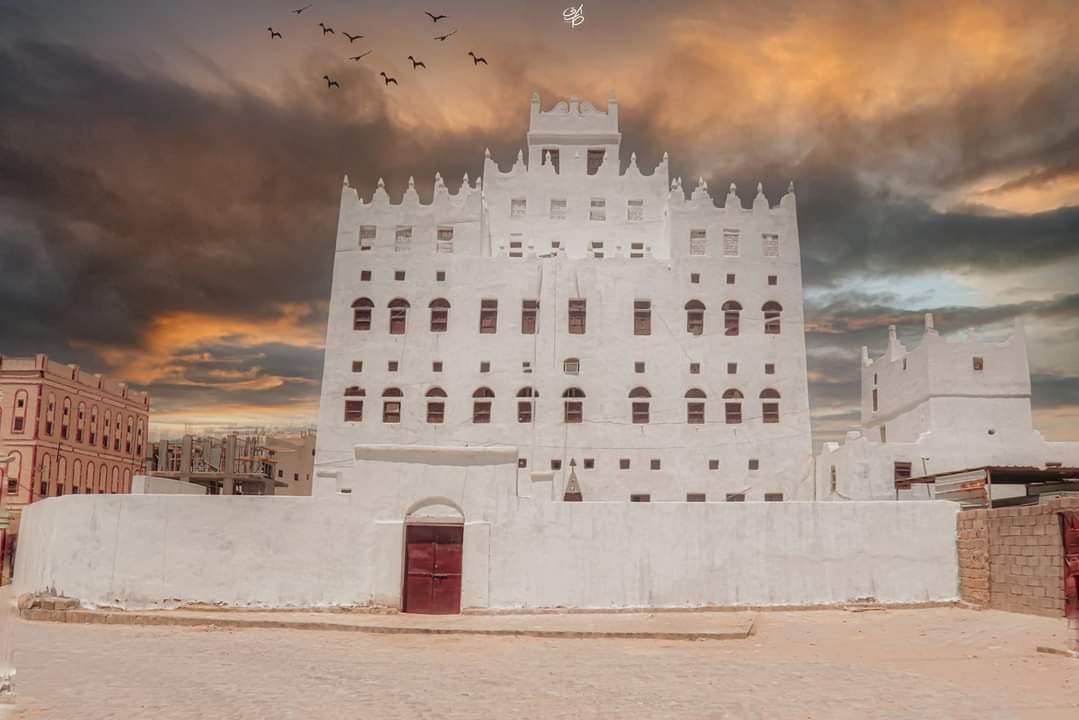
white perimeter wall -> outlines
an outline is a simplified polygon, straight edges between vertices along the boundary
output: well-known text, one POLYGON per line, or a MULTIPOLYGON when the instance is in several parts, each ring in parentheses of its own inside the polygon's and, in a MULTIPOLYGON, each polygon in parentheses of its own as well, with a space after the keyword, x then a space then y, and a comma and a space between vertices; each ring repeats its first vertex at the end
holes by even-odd
MULTIPOLYGON (((882 602, 948 601, 958 597, 954 503, 936 502, 802 503, 552 503, 542 499, 503 495, 489 514, 465 518, 463 607, 663 607, 713 605, 771 605, 840 603, 870 596, 882 602)), ((342 495, 312 498, 89 495, 49 498, 23 510, 16 574, 18 592, 53 590, 91 604, 134 608, 168 605, 183 601, 250 606, 399 605, 403 559, 404 513, 398 518, 372 515, 358 496, 342 495)))
POLYGON ((137 475, 132 479, 131 494, 174 494, 203 495, 207 494, 205 487, 197 484, 170 478, 137 475))

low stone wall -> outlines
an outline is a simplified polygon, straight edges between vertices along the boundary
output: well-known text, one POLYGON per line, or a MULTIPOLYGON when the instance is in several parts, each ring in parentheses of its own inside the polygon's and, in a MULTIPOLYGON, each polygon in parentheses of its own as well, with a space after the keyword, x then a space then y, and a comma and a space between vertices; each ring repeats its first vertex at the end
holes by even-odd
POLYGON ((1056 499, 1042 505, 986 510, 961 511, 957 520, 960 597, 966 602, 995 609, 1047 616, 1061 617, 1064 613, 1063 548, 1059 519, 1060 511, 1079 511, 1079 497, 1056 499))

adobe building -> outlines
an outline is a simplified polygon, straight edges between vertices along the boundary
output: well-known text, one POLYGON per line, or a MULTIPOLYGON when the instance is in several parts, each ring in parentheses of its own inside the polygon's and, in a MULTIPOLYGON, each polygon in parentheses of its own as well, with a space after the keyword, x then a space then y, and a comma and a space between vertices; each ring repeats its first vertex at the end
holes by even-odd
MULTIPOLYGON (((1021 320, 1017 320, 1010 336, 1001 342, 986 342, 973 337, 945 338, 936 331, 932 314, 927 314, 921 344, 910 350, 897 338, 895 326, 890 327, 887 347, 883 355, 872 359, 867 348, 863 347, 861 365, 861 424, 840 443, 826 443, 816 458, 817 498, 823 500, 925 499, 934 495, 933 483, 906 481, 992 466, 1035 469, 1079 468, 1079 442, 1049 442, 1032 425, 1030 374, 1025 333, 1021 320)), ((994 499, 1025 494, 1023 483, 993 487, 994 499)))
POLYGON ((0 455, 6 455, 9 461, 0 465, 0 509, 13 512, 12 525, 5 534, 4 579, 10 575, 11 557, 17 544, 19 521, 23 508, 42 499, 70 494, 129 493, 133 476, 141 472, 149 414, 149 395, 132 391, 124 383, 84 371, 77 365, 63 365, 40 353, 32 357, 0 357, 0 455))
POLYGON ((545 111, 533 95, 526 149, 506 172, 487 154, 482 182, 464 180, 454 195, 437 175, 431 202, 422 202, 412 182, 396 203, 381 183, 367 201, 345 182, 341 199, 318 428, 316 470, 341 468, 332 483, 315 482, 314 495, 365 483, 363 472, 352 464, 356 446, 515 449, 519 476, 550 475, 556 497, 564 497, 572 463, 583 500, 642 501, 724 501, 806 499, 813 495, 798 222, 792 189, 773 205, 759 186, 748 208, 732 186, 718 204, 702 181, 687 197, 680 179, 670 180, 666 155, 650 173, 641 172, 633 153, 621 170, 617 102, 612 96, 603 111, 573 97, 545 111))

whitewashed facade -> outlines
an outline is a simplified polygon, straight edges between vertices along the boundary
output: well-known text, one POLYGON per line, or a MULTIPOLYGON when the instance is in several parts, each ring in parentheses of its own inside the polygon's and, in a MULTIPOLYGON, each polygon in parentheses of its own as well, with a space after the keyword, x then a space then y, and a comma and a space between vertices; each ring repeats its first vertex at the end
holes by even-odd
POLYGON ((898 339, 895 326, 890 326, 887 349, 881 357, 872 358, 863 346, 861 368, 861 428, 849 432, 844 443, 826 443, 816 460, 817 499, 826 500, 922 499, 931 496, 931 487, 919 485, 896 492, 896 477, 916 477, 991 465, 1015 465, 1037 467, 1058 464, 1068 467, 1079 466, 1079 442, 1049 442, 1032 426, 1031 385, 1025 333, 1021 320, 1017 320, 1012 334, 1001 342, 990 342, 971 337, 949 339, 936 332, 932 315, 927 313, 922 341, 915 349, 909 349, 898 339))
POLYGON ((315 483, 314 494, 335 492, 341 484, 363 482, 353 460, 357 445, 516 448, 520 475, 552 472, 558 498, 574 462, 584 500, 718 501, 810 498, 813 491, 798 228, 793 190, 771 205, 759 186, 750 207, 744 207, 733 184, 717 206, 703 181, 687 197, 679 179, 669 179, 666 156, 648 175, 639 170, 634 154, 621 171, 617 100, 610 98, 605 112, 573 97, 544 112, 534 94, 526 150, 506 172, 487 154, 482 180, 464 180, 454 195, 437 176, 432 202, 422 203, 411 181, 400 202, 392 202, 381 181, 371 199, 363 201, 346 180, 342 192, 322 388, 316 469, 341 473, 341 481, 315 483))

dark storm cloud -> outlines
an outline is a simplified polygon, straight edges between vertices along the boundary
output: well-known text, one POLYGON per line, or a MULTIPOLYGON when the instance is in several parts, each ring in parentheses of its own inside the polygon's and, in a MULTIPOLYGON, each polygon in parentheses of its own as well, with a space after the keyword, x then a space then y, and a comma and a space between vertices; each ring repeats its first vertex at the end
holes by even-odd
POLYGON ((33 352, 46 337, 135 346, 153 318, 173 310, 255 317, 274 305, 327 299, 340 178, 351 169, 362 192, 370 192, 376 167, 396 194, 413 172, 422 190, 431 184, 434 157, 452 187, 463 172, 478 173, 485 136, 402 134, 387 119, 381 91, 361 72, 340 73, 351 89, 350 100, 310 89, 281 104, 239 90, 229 95, 209 95, 162 76, 130 74, 69 47, 28 44, 0 50, 0 199, 6 222, 0 225, 0 267, 18 282, 0 284, 0 324, 7 353, 33 352), (363 104, 363 120, 354 120, 357 97, 363 104))

